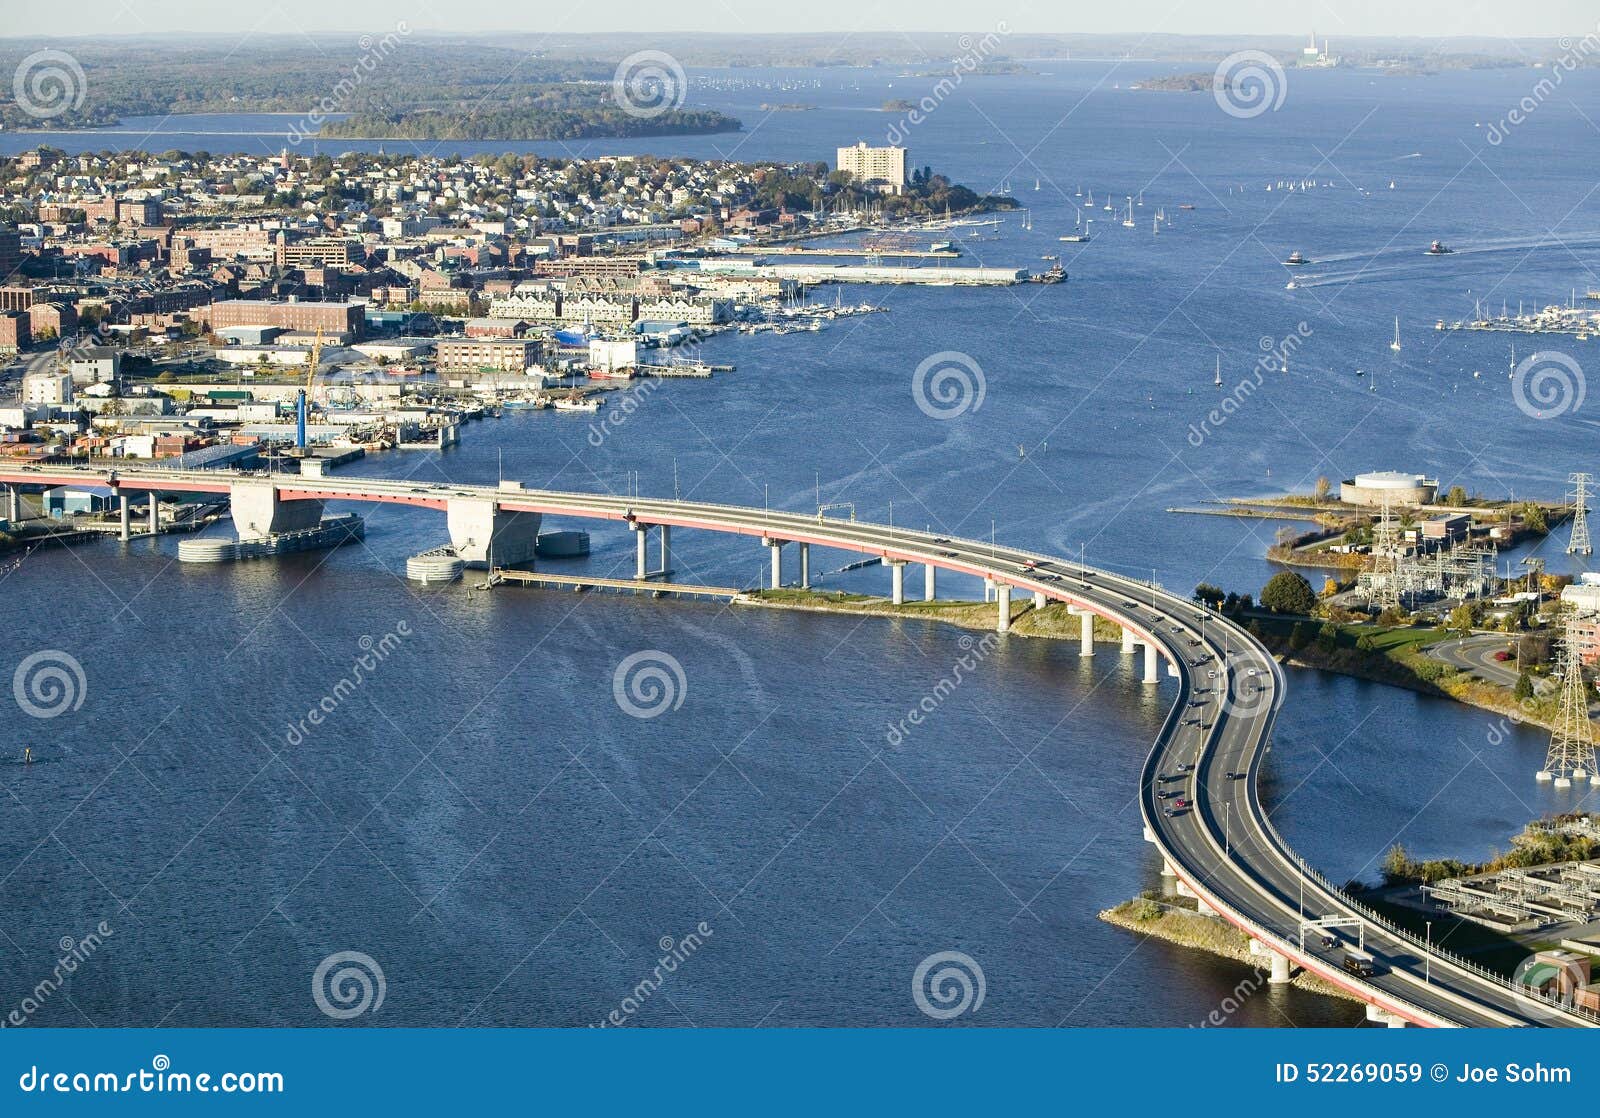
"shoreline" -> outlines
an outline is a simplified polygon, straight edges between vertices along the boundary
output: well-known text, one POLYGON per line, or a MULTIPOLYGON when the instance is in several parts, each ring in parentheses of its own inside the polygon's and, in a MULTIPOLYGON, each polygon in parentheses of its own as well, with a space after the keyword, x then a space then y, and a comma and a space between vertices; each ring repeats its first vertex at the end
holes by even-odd
MULTIPOLYGON (((1204 916, 1180 898, 1159 897, 1146 893, 1098 913, 1098 919, 1132 933, 1153 937, 1178 946, 1205 952, 1249 967, 1262 985, 1266 984, 1266 968, 1261 957, 1250 954, 1248 936, 1219 918, 1204 916)), ((1288 985, 1306 992, 1332 997, 1357 1004, 1365 1004, 1348 992, 1304 970, 1296 969, 1288 985)))

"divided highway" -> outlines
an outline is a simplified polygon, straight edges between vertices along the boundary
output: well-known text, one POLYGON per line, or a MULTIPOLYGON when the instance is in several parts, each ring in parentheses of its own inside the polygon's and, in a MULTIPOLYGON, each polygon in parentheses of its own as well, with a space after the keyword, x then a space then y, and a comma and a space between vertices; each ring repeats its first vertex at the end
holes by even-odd
MULTIPOLYGON (((501 487, 427 484, 347 476, 314 478, 219 471, 40 467, 0 467, 0 483, 43 485, 97 483, 138 490, 224 492, 236 481, 273 484, 283 499, 332 499, 446 508, 452 500, 486 501, 509 511, 629 522, 638 527, 674 526, 749 535, 766 541, 817 545, 974 575, 1108 618, 1158 650, 1177 678, 1178 696, 1141 773, 1140 801, 1146 834, 1173 873, 1204 903, 1271 951, 1341 986, 1391 1019, 1429 1026, 1595 1025, 1519 993, 1509 983, 1423 945, 1357 908, 1348 897, 1324 885, 1278 837, 1259 798, 1258 778, 1287 682, 1279 665, 1248 632, 1202 606, 1149 584, 1019 549, 866 523, 720 504, 501 487), (1330 916, 1361 921, 1366 949, 1378 960, 1374 975, 1359 978, 1342 968, 1343 943, 1326 949, 1315 931, 1301 940, 1302 920, 1330 916), (1181 796, 1193 805, 1168 813, 1168 806, 1181 796)), ((1353 930, 1338 932, 1346 943, 1356 938, 1353 930)))

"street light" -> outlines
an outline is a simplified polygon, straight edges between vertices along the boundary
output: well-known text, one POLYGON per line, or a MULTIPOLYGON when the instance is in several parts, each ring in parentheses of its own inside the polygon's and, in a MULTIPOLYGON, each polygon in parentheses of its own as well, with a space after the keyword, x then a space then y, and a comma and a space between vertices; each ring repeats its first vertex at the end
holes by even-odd
POLYGON ((1431 984, 1431 934, 1432 920, 1426 921, 1426 933, 1427 949, 1425 955, 1425 984, 1431 984))

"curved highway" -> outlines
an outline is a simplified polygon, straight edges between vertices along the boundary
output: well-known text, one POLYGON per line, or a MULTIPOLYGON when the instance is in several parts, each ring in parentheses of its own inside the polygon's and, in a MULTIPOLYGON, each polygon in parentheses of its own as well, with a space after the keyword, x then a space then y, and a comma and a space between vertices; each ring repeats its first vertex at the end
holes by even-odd
POLYGON ((637 527, 673 526, 743 534, 771 541, 806 543, 969 574, 1106 617, 1157 649, 1178 677, 1178 697, 1142 770, 1140 800, 1146 832, 1169 868, 1201 901, 1268 949, 1331 981, 1394 1020, 1430 1026, 1596 1025, 1519 993, 1507 982, 1424 945, 1355 906, 1354 901, 1322 883, 1277 835, 1259 798, 1258 777, 1286 686, 1280 665, 1248 632, 1208 609, 1149 584, 1048 556, 977 541, 809 515, 708 503, 488 486, 425 484, 348 476, 315 478, 220 471, 41 467, 0 467, 0 483, 43 485, 96 482, 134 490, 226 492, 234 482, 271 483, 283 499, 333 499, 446 508, 451 500, 489 501, 504 510, 627 522, 637 527), (1340 930, 1341 942, 1325 949, 1319 932, 1302 934, 1302 920, 1332 916, 1360 922, 1366 949, 1376 960, 1375 974, 1361 978, 1343 969, 1344 945, 1356 938, 1354 929, 1340 930))

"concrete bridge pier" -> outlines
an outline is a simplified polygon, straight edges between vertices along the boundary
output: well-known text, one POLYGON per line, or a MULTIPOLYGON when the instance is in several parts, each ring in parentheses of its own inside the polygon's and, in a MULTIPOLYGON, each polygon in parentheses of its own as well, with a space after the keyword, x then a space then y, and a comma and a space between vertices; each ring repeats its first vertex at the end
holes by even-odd
POLYGON ((1125 627, 1121 631, 1121 651, 1123 655, 1131 655, 1135 653, 1137 643, 1133 631, 1125 627))
POLYGON ((121 541, 126 542, 131 538, 131 511, 129 498, 126 493, 120 493, 119 498, 119 508, 120 518, 119 537, 121 541))
POLYGON ((984 600, 986 603, 994 600, 994 596, 996 585, 995 581, 991 578, 986 576, 984 580, 984 591, 985 595, 984 600))
POLYGON ((906 562, 898 560, 885 560, 891 571, 892 589, 892 604, 896 606, 903 605, 905 600, 904 587, 904 577, 906 562))
POLYGON ((1033 608, 1036 610, 1041 610, 1045 608, 1046 604, 1046 598, 1043 592, 1039 591, 1033 591, 1032 598, 1033 608))
POLYGON ((648 541, 649 525, 636 522, 631 525, 635 536, 635 578, 642 581, 648 577, 648 541))
POLYGON ((926 564, 924 568, 924 600, 930 602, 936 600, 936 568, 931 564, 926 564))
POLYGON ((1250 939, 1250 954, 1257 956, 1268 956, 1270 960, 1269 984, 1288 984, 1292 979, 1292 964, 1288 957, 1277 952, 1259 940, 1250 939))
POLYGON ((997 616, 997 632, 1004 633, 1009 631, 1011 616, 1011 585, 996 583, 997 616))
POLYGON ((659 529, 660 535, 660 558, 661 570, 663 578, 667 577, 671 571, 671 528, 667 525, 660 525, 659 529))
MULTIPOLYGON (((278 533, 314 528, 320 525, 323 501, 311 499, 288 501, 281 500, 276 489, 270 482, 242 481, 232 484, 230 496, 230 510, 238 537, 242 540, 262 539, 278 533)), ((452 500, 450 504, 451 538, 456 543, 455 506, 465 503, 452 500)))
POLYGON ((800 570, 799 577, 799 585, 802 590, 810 590, 809 543, 800 542, 798 546, 798 553, 800 570))
POLYGON ((1145 642, 1144 647, 1144 668, 1142 682, 1148 685, 1157 685, 1160 679, 1159 666, 1160 657, 1157 648, 1153 642, 1145 642))
MULTIPOLYGON (((447 522, 451 543, 460 558, 472 567, 483 568, 491 565, 508 567, 531 563, 534 559, 541 514, 530 512, 513 512, 500 509, 493 500, 453 498, 447 502, 447 522)), ((291 504, 316 504, 316 517, 309 526, 314 526, 320 520, 321 502, 304 501, 291 504)))
POLYGON ((775 590, 782 588, 782 546, 785 541, 770 539, 764 539, 762 543, 769 548, 771 559, 771 588, 775 590))
POLYGON ((1091 611, 1071 608, 1070 612, 1078 614, 1080 621, 1080 657, 1092 657, 1094 653, 1094 616, 1091 611))
POLYGON ((160 525, 159 502, 157 494, 152 490, 148 495, 148 530, 150 535, 154 536, 159 534, 160 525))
POLYGON ((1389 1028, 1405 1028, 1409 1024, 1406 1020, 1394 1014, 1375 1005, 1366 1006, 1366 1017, 1369 1022, 1380 1023, 1389 1028))
POLYGON ((16 485, 7 485, 7 520, 13 524, 21 523, 22 517, 20 491, 16 485))

